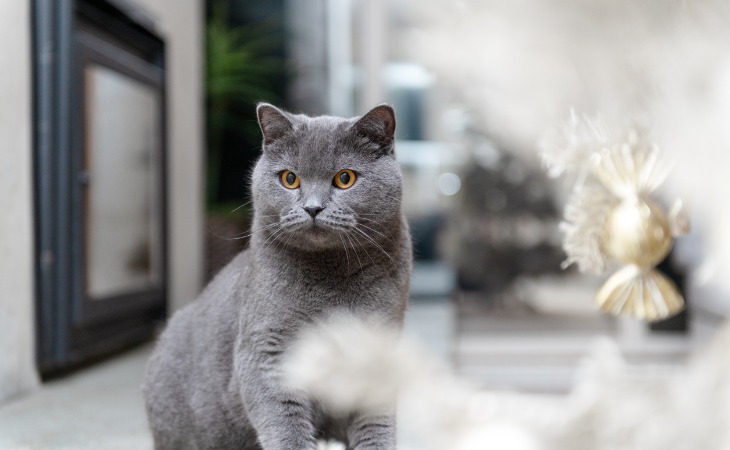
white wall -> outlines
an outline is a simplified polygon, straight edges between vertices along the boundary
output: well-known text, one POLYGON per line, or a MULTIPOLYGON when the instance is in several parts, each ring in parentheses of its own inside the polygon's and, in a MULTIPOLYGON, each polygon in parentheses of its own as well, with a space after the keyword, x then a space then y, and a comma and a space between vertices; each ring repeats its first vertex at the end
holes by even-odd
POLYGON ((166 43, 168 80, 168 175, 170 236, 168 242, 169 247, 171 288, 170 299, 172 308, 177 309, 193 300, 201 289, 203 280, 204 194, 203 109, 204 101, 202 87, 203 80, 204 6, 200 0, 134 0, 153 16, 166 43))
MULTIPOLYGON (((0 1, 0 27, 3 37, 0 41, 0 67, 4 68, 0 83, 0 402, 37 386, 38 378, 35 366, 35 342, 33 246, 32 156, 30 1, 0 1)), ((152 13, 167 43, 169 152, 169 192, 171 307, 176 309, 194 299, 202 287, 203 271, 203 177, 204 171, 203 148, 203 93, 202 89, 204 9, 200 0, 135 0, 138 4, 152 13)))
POLYGON ((0 402, 37 385, 38 378, 35 370, 33 272, 32 260, 33 248, 31 138, 31 81, 29 1, 0 1, 0 28, 4 37, 0 41, 0 65, 4 68, 0 85, 0 402))

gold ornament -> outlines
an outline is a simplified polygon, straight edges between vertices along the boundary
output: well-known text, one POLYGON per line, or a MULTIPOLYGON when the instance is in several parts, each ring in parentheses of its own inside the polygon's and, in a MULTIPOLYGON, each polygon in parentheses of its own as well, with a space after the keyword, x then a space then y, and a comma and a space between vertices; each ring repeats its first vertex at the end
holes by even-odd
POLYGON ((626 142, 611 146, 604 127, 594 119, 578 118, 574 113, 567 127, 562 128, 563 140, 545 150, 545 160, 553 172, 562 173, 571 167, 578 168, 578 177, 566 209, 565 220, 561 227, 565 233, 564 248, 568 255, 567 264, 576 263, 583 272, 602 273, 610 261, 624 266, 609 278, 597 294, 596 300, 601 310, 614 315, 627 315, 649 321, 661 320, 680 312, 684 307, 684 300, 675 285, 655 268, 670 252, 675 237, 689 231, 689 220, 683 212, 681 202, 677 201, 669 212, 652 197, 668 174, 668 167, 661 159, 658 147, 641 142, 633 132, 626 142), (554 155, 564 150, 573 156, 567 165, 554 155), (576 147, 561 149, 560 142, 571 144, 580 142, 579 152, 576 147), (580 138, 567 139, 572 133, 580 138), (589 138, 592 132, 595 136, 592 142, 589 138), (564 165, 556 167, 556 161, 564 165))
POLYGON ((596 300, 601 310, 614 315, 629 315, 643 320, 652 321, 660 320, 676 314, 684 308, 684 300, 675 285, 665 276, 657 270, 647 270, 635 265, 628 265, 611 276, 601 288, 596 296, 596 300))
POLYGON ((660 207, 650 200, 644 200, 637 197, 618 202, 609 212, 604 227, 604 232, 601 238, 601 247, 608 256, 622 263, 638 265, 643 268, 651 268, 663 260, 669 252, 673 243, 668 219, 660 207))

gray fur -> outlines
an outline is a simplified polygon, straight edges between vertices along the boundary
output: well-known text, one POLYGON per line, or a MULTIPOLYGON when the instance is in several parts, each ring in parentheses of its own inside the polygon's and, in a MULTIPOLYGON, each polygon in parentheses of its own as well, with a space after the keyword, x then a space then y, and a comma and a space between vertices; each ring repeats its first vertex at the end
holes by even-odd
POLYGON ((334 438, 345 442, 349 449, 395 449, 395 421, 392 412, 376 415, 355 412, 349 417, 331 417, 314 401, 280 383, 281 358, 302 327, 340 308, 362 315, 383 317, 400 328, 407 300, 411 261, 411 245, 406 223, 401 212, 401 178, 393 147, 394 116, 390 106, 380 105, 361 118, 311 117, 290 114, 263 103, 257 111, 264 138, 263 152, 252 174, 254 215, 251 245, 218 274, 197 300, 173 316, 147 365, 144 389, 147 413, 157 449, 314 450, 317 438, 334 438), (359 175, 354 185, 345 191, 332 185, 332 178, 341 169, 352 169, 359 175), (298 174, 302 185, 291 191, 282 185, 279 174, 286 169, 298 174), (324 208, 315 218, 309 216, 304 207, 324 208))

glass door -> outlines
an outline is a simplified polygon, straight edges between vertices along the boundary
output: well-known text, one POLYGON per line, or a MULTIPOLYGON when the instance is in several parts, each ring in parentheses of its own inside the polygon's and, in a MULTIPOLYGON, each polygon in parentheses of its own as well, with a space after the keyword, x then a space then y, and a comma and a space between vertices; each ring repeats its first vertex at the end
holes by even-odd
POLYGON ((119 4, 96 0, 62 1, 55 3, 38 0, 35 21, 47 21, 46 38, 61 50, 53 65, 36 64, 36 76, 40 87, 45 80, 48 88, 36 91, 37 114, 47 126, 37 128, 37 208, 39 241, 39 363, 42 373, 49 374, 64 370, 151 338, 158 320, 164 316, 167 290, 166 251, 165 132, 163 43, 146 24, 130 18, 136 15, 119 9, 119 4))
POLYGON ((96 301, 161 287, 162 246, 160 229, 161 221, 161 210, 159 178, 160 168, 160 102, 158 90, 125 74, 95 63, 90 63, 84 67, 85 103, 84 181, 85 236, 85 289, 87 298, 96 301))

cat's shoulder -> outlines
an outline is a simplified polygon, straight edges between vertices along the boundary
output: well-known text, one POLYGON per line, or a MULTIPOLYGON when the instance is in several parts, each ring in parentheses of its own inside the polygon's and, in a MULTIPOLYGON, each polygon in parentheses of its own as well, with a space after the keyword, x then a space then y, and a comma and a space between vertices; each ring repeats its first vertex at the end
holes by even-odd
POLYGON ((234 274, 242 274, 250 270, 251 266, 253 262, 253 255, 251 249, 247 249, 242 251, 237 255, 221 270, 221 274, 227 271, 231 272, 234 274))
POLYGON ((196 300, 183 308, 172 317, 171 323, 201 320, 206 321, 220 315, 231 318, 238 307, 242 291, 245 290, 245 280, 250 278, 248 273, 251 269, 252 259, 250 250, 244 250, 230 261, 224 268, 219 271, 203 290, 196 300))
POLYGON ((230 262, 219 271, 210 282, 201 295, 201 297, 206 297, 209 291, 224 293, 225 292, 229 293, 235 291, 240 286, 242 282, 250 278, 250 273, 252 269, 253 258, 251 249, 246 249, 233 258, 230 262))

